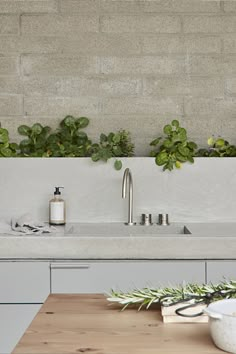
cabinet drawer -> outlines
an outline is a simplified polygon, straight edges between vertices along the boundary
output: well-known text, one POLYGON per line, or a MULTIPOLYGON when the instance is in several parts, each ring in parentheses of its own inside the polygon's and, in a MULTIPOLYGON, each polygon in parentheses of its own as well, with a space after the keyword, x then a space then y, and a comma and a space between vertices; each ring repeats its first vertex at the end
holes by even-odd
POLYGON ((190 282, 199 282, 201 283, 205 281, 205 266, 204 262, 190 261, 150 261, 126 262, 97 262, 53 263, 51 265, 51 271, 52 293, 101 293, 108 291, 112 288, 128 291, 136 287, 155 286, 174 285, 182 283, 183 281, 190 282))
POLYGON ((19 262, 0 262, 0 303, 43 303, 50 292, 50 270, 49 263, 39 262, 19 262))
POLYGON ((236 261, 225 261, 221 260, 223 261, 208 261, 207 264, 207 281, 210 282, 217 283, 224 280, 225 279, 223 278, 236 280, 236 261))

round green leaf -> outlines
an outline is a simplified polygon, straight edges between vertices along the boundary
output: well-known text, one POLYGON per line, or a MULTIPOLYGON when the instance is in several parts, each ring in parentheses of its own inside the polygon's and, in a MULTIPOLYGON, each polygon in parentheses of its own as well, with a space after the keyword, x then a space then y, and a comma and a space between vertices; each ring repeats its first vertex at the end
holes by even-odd
POLYGON ((63 121, 64 125, 68 127, 73 127, 75 125, 75 121, 76 121, 74 117, 72 116, 66 116, 63 121))
POLYGON ((93 155, 92 153, 91 159, 92 157, 92 161, 97 162, 100 158, 99 154, 98 153, 94 153, 93 155))
POLYGON ((5 157, 11 157, 13 154, 12 150, 8 147, 4 148, 1 148, 1 154, 5 157))
POLYGON ((173 120, 171 124, 173 124, 171 125, 177 128, 179 127, 179 121, 177 120, 173 120))
POLYGON ((179 153, 185 157, 188 156, 188 155, 190 151, 187 147, 184 147, 180 145, 179 144, 178 149, 179 153))
POLYGON ((20 135, 27 136, 30 134, 31 130, 32 129, 28 126, 26 125, 22 125, 18 127, 18 131, 20 135))
POLYGON ((168 162, 168 155, 167 153, 163 151, 163 152, 158 153, 155 160, 157 165, 161 166, 168 162))
POLYGON ((175 155, 176 159, 180 161, 181 162, 186 162, 187 161, 187 157, 185 156, 184 156, 177 151, 176 150, 175 155))
POLYGON ((9 138, 8 131, 6 129, 2 128, 0 128, 0 143, 6 144, 7 142, 8 144, 9 138))
POLYGON ((215 143, 215 146, 220 148, 224 146, 225 146, 225 140, 221 138, 218 138, 215 143))
POLYGON ((158 145, 161 140, 162 140, 162 137, 161 137, 154 139, 150 144, 150 146, 154 146, 158 145))
POLYGON ((213 146, 215 142, 215 141, 213 137, 209 137, 207 141, 208 146, 213 146))
POLYGON ((173 142, 171 140, 167 139, 168 140, 165 140, 163 144, 165 148, 171 148, 173 146, 173 142))
POLYGON ((193 150, 197 149, 197 144, 193 142, 188 142, 187 146, 192 150, 193 150))
POLYGON ((43 129, 42 125, 38 123, 35 123, 32 127, 32 133, 34 133, 36 135, 40 135, 42 133, 43 129))
POLYGON ((168 135, 172 132, 172 128, 171 125, 165 125, 163 129, 163 132, 168 135))
POLYGON ((85 117, 81 117, 77 119, 76 122, 76 123, 79 128, 83 128, 87 127, 89 123, 89 119, 85 117))
POLYGON ((114 164, 115 169, 117 170, 121 170, 122 166, 122 162, 120 160, 116 160, 114 164))

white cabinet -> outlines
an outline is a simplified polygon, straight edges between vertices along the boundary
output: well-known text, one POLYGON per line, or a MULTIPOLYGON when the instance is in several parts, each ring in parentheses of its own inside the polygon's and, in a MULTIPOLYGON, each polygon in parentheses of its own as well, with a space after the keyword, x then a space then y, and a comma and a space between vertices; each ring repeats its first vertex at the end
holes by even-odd
POLYGON ((50 292, 50 270, 49 263, 45 262, 21 262, 17 261, 13 262, 8 261, 0 262, 0 303, 43 303, 50 292))
POLYGON ((48 262, 6 261, 1 261, 0 264, 0 354, 7 354, 11 352, 30 323, 50 292, 50 267, 48 262))
POLYGON ((222 260, 218 261, 207 261, 207 282, 217 283, 223 280, 225 279, 223 278, 236 280, 236 261, 233 261, 222 260))
POLYGON ((52 293, 101 293, 108 291, 112 288, 124 290, 130 290, 136 287, 174 285, 182 283, 183 281, 190 282, 199 282, 201 283, 205 281, 205 261, 119 261, 103 261, 99 262, 89 262, 56 263, 58 262, 51 263, 51 289, 52 293))
POLYGON ((31 322, 38 311, 40 309, 41 305, 32 304, 28 305, 8 305, 0 305, 0 354, 10 354, 21 337, 31 322))

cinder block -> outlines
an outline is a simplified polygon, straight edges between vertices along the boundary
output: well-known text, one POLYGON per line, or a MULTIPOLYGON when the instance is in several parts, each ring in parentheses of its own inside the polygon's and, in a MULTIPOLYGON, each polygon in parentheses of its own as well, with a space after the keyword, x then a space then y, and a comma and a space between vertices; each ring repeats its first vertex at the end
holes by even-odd
MULTIPOLYGON (((76 77, 50 77, 44 76, 40 77, 25 77, 24 82, 24 91, 26 95, 36 95, 59 96, 99 96, 131 96, 141 94, 142 83, 140 79, 136 79, 131 77, 123 78, 106 78, 96 77, 92 78, 76 77)), ((1 78, 0 80, 0 88, 1 86, 1 78)))
POLYGON ((210 55, 193 55, 189 54, 191 55, 187 55, 185 59, 185 63, 186 73, 190 74, 205 75, 223 75, 225 70, 224 66, 224 62, 220 56, 210 55))
POLYGON ((141 45, 139 36, 135 34, 108 33, 81 33, 75 38, 61 37, 60 39, 61 43, 60 47, 63 53, 80 53, 83 55, 88 53, 95 55, 128 55, 137 54, 141 53, 141 45))
POLYGON ((184 58, 181 56, 171 57, 167 55, 160 56, 151 56, 119 58, 117 57, 105 57, 101 58, 101 72, 105 74, 159 74, 163 75, 168 74, 175 74, 182 73, 184 69, 184 58))
POLYGON ((108 98, 103 100, 103 111, 106 115, 108 113, 119 114, 159 114, 157 113, 166 114, 182 114, 183 110, 183 104, 181 98, 174 98, 140 97, 134 98, 128 97, 130 98, 108 98))
POLYGON ((215 53, 221 53, 221 38, 219 37, 211 36, 193 35, 195 36, 189 35, 191 36, 185 36, 184 38, 183 51, 186 53, 215 53))
POLYGON ((224 96, 224 84, 222 79, 217 77, 215 78, 182 76, 178 78, 174 77, 164 78, 157 78, 153 77, 149 78, 144 78, 143 91, 144 89, 144 95, 154 95, 166 97, 179 95, 181 96, 186 95, 190 95, 194 97, 199 96, 224 96))
POLYGON ((14 77, 12 76, 0 76, 0 94, 23 94, 22 83, 19 76, 14 77))
POLYGON ((236 55, 236 38, 235 34, 226 34, 228 35, 224 35, 223 40, 223 44, 224 52, 227 53, 235 53, 236 55))
POLYGON ((226 55, 222 56, 206 55, 205 56, 201 55, 195 56, 197 55, 188 55, 186 58, 186 73, 190 74, 207 75, 236 75, 236 55, 226 55))
POLYGON ((70 36, 75 37, 81 32, 98 32, 99 26, 99 17, 96 15, 90 14, 92 15, 28 15, 22 15, 22 21, 21 25, 22 33, 27 35, 52 36, 70 36))
POLYGON ((101 13, 126 13, 124 14, 133 13, 139 13, 144 10, 141 4, 142 3, 141 1, 133 0, 126 1, 114 0, 113 1, 107 0, 101 0, 101 13))
POLYGON ((163 15, 165 16, 155 15, 144 15, 140 16, 124 15, 118 15, 114 16, 110 15, 111 16, 101 16, 101 32, 131 32, 140 33, 144 32, 144 33, 148 32, 157 33, 176 33, 180 32, 181 28, 181 24, 179 16, 171 16, 163 15))
POLYGON ((223 116, 229 117, 233 115, 235 116, 236 106, 236 99, 234 98, 228 98, 226 99, 222 97, 220 98, 201 98, 189 97, 185 97, 184 102, 184 106, 186 114, 193 114, 198 115, 196 114, 209 115, 217 115, 222 117, 223 116))
POLYGON ((145 54, 166 53, 171 53, 169 54, 178 53, 176 54, 185 53, 221 53, 221 38, 216 36, 193 35, 189 35, 184 37, 173 35, 158 35, 160 36, 152 35, 144 35, 143 40, 143 51, 145 54))
POLYGON ((171 53, 169 54, 178 53, 183 53, 183 38, 178 35, 161 35, 145 34, 147 35, 143 35, 143 51, 145 54, 166 53, 171 53))
POLYGON ((10 0, 4 0, 6 1, 1 0, 0 3, 0 13, 54 13, 58 11, 58 4, 56 0, 14 0, 16 1, 10 0))
POLYGON ((60 0, 60 9, 62 13, 79 13, 96 12, 100 10, 100 0, 60 0))
POLYGON ((226 94, 229 95, 236 95, 236 78, 229 78, 231 79, 227 79, 226 82, 226 94))
POLYGON ((227 12, 231 13, 232 12, 236 12, 236 2, 235 0, 231 1, 229 0, 225 0, 224 3, 224 11, 227 12))
POLYGON ((19 116, 22 114, 23 110, 23 101, 22 96, 18 95, 12 95, 6 96, 5 94, 4 96, 0 96, 0 116, 19 116))
POLYGON ((7 35, 18 34, 19 32, 19 17, 14 15, 13 16, 9 15, 0 15, 0 35, 7 35))
POLYGON ((1 57, 0 55, 0 75, 15 75, 17 74, 19 70, 18 68, 19 62, 19 58, 15 57, 1 57))
POLYGON ((206 16, 202 15, 204 16, 185 16, 183 19, 183 29, 185 33, 227 33, 236 32, 236 16, 206 16))
POLYGON ((87 74, 98 73, 99 69, 99 60, 95 57, 75 57, 71 56, 71 57, 60 55, 23 55, 22 58, 22 63, 23 73, 26 75, 68 75, 87 74))
POLYGON ((222 58, 223 62, 223 73, 225 76, 228 75, 236 75, 236 57, 235 55, 231 55, 227 54, 222 58))
POLYGON ((26 96, 24 100, 24 114, 27 116, 35 115, 37 111, 38 116, 46 117, 49 116, 59 117, 63 117, 70 114, 75 116, 88 115, 99 113, 100 109, 100 105, 98 97, 57 97, 59 98, 51 97, 44 97, 26 96))
POLYGON ((220 11, 220 1, 214 0, 207 1, 205 0, 162 0, 156 1, 148 0, 146 0, 141 1, 141 6, 143 10, 143 11, 152 12, 175 12, 179 13, 190 12, 190 13, 197 12, 202 13, 211 12, 215 13, 220 11))
POLYGON ((48 53, 59 53, 62 51, 61 46, 61 39, 57 37, 53 38, 54 37, 49 37, 27 36, 2 36, 0 42, 0 53, 6 54, 7 53, 19 53, 23 54, 30 53, 41 53, 39 54, 48 53))

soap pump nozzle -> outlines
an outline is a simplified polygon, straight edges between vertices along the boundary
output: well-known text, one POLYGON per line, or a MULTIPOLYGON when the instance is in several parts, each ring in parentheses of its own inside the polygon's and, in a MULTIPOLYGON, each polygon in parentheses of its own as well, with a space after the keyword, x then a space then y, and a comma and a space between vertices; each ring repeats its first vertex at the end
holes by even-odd
POLYGON ((54 195, 61 195, 60 189, 64 188, 63 189, 65 188, 63 187, 55 187, 55 190, 54 195))

